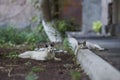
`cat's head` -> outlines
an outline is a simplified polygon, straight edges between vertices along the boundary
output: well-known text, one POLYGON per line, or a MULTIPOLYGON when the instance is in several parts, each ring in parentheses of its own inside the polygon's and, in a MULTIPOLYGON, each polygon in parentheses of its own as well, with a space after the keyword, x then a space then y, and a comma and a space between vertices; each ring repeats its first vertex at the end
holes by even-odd
POLYGON ((54 50, 54 44, 52 43, 48 44, 45 44, 46 49, 47 47, 48 52, 53 52, 54 50))
POLYGON ((87 49, 86 43, 85 39, 84 41, 78 42, 78 47, 82 49, 87 49))

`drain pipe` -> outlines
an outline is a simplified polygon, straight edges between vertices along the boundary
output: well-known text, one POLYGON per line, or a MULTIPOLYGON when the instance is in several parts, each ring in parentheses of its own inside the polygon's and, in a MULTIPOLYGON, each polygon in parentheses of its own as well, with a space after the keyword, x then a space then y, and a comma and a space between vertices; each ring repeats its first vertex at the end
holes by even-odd
POLYGON ((54 28, 53 29, 53 24, 55 23, 51 22, 46 22, 43 20, 42 19, 42 23, 45 31, 51 43, 52 42, 62 42, 62 38, 59 32, 54 28))

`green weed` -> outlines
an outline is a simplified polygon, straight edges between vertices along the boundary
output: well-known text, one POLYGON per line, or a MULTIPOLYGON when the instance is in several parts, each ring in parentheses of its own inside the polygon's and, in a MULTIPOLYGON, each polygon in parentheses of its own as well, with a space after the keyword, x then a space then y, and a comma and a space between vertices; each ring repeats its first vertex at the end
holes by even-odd
POLYGON ((46 35, 42 25, 40 24, 33 30, 29 28, 19 29, 14 28, 14 26, 9 26, 6 28, 0 28, 0 39, 1 37, 0 42, 0 47, 7 45, 10 46, 14 46, 15 45, 27 43, 28 44, 33 44, 41 42, 45 42, 48 41, 47 35, 46 35))
POLYGON ((33 67, 32 70, 32 72, 36 72, 35 73, 39 72, 43 72, 45 70, 43 68, 39 67, 33 67))
POLYGON ((17 52, 12 52, 8 53, 5 57, 12 59, 17 59, 18 57, 18 56, 17 52))
POLYGON ((39 78, 35 73, 31 72, 29 73, 28 74, 25 78, 25 80, 37 80, 39 78))
POLYGON ((76 71, 71 71, 70 73, 72 77, 72 80, 80 80, 81 79, 81 75, 80 72, 76 71))
POLYGON ((71 46, 70 47, 69 42, 67 38, 64 38, 63 42, 63 46, 65 50, 66 50, 70 53, 73 53, 71 46))
POLYGON ((24 65, 29 66, 31 66, 31 62, 27 61, 29 62, 24 63, 24 65))
POLYGON ((92 29, 96 32, 98 33, 98 31, 99 33, 102 27, 102 22, 100 21, 97 21, 93 22, 93 24, 92 29))
POLYGON ((63 37, 67 36, 65 34, 66 31, 71 31, 75 30, 74 26, 75 26, 72 22, 72 21, 59 20, 56 20, 54 24, 54 27, 60 32, 63 37))

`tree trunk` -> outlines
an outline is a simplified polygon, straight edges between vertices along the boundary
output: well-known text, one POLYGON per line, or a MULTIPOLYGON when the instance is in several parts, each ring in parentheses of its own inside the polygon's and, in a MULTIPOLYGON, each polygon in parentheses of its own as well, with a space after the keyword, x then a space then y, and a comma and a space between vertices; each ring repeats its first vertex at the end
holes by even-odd
POLYGON ((51 9, 51 13, 52 19, 58 19, 59 17, 59 0, 48 0, 50 1, 51 9))
POLYGON ((41 7, 43 14, 42 12, 43 16, 43 19, 46 21, 50 21, 51 19, 51 13, 49 0, 42 0, 41 3, 42 1, 41 6, 41 7))

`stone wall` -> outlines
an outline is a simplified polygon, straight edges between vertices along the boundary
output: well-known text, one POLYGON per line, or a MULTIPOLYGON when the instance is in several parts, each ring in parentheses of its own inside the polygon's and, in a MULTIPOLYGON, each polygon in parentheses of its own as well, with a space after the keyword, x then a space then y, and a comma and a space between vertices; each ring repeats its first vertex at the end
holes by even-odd
POLYGON ((33 16, 38 16, 38 12, 31 4, 31 0, 0 0, 0 26, 7 25, 11 24, 16 26, 20 28, 26 27, 27 26, 31 24, 31 20, 33 16))

